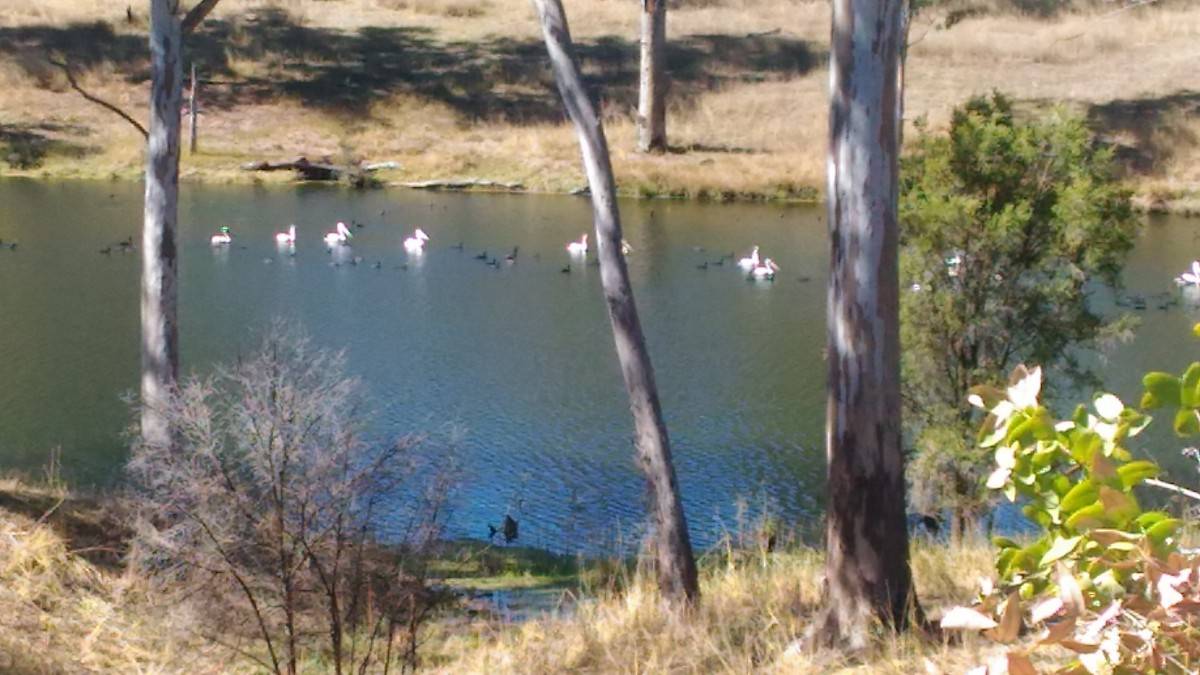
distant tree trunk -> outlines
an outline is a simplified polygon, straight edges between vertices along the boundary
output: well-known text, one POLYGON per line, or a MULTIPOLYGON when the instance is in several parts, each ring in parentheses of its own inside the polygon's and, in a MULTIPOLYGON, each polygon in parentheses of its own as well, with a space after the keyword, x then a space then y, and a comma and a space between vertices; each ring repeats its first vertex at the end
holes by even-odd
POLYGON ((197 151, 198 116, 197 103, 198 87, 195 63, 191 63, 190 78, 189 101, 188 105, 189 111, 189 154, 193 154, 197 151))
POLYGON ((906 626, 910 601, 915 605, 908 554, 904 467, 901 439, 899 344, 897 83, 902 0, 834 0, 831 45, 831 99, 828 190, 831 260, 828 287, 828 382, 826 430, 828 475, 826 594, 828 605, 818 628, 823 641, 854 649, 864 648, 875 620, 898 630, 906 626))
POLYGON ((666 128, 666 96, 667 80, 665 72, 666 24, 666 0, 641 0, 640 75, 639 105, 637 123, 639 152, 663 152, 667 149, 666 128))
POLYGON ((911 0, 902 0, 899 31, 900 37, 896 71, 896 120, 897 152, 901 152, 903 144, 905 97, 906 68, 912 8, 911 0))
POLYGON ((545 40, 558 87, 568 113, 576 128, 591 194, 602 285, 611 322, 618 358, 627 389, 634 421, 638 460, 649 486, 654 529, 658 579, 662 595, 671 603, 693 603, 699 595, 697 574, 651 364, 630 284, 625 260, 621 250, 622 233, 615 198, 615 185, 603 126, 583 86, 582 77, 575 58, 567 21, 560 0, 534 0, 540 17, 545 40))
POLYGON ((170 445, 172 436, 165 418, 160 414, 165 400, 176 384, 179 366, 177 312, 177 213, 182 79, 180 22, 173 10, 176 3, 171 0, 150 0, 151 100, 146 165, 142 261, 141 314, 142 328, 141 429, 144 442, 154 445, 170 445))

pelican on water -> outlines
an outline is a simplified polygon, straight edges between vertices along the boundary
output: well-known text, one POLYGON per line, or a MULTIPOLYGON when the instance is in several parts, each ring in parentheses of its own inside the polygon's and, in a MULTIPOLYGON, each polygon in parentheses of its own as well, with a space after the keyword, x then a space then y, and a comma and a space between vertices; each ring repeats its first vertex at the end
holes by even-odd
POLYGON ((405 239, 403 243, 405 250, 411 253, 422 253, 425 242, 429 240, 429 236, 421 229, 417 228, 412 236, 405 239))
POLYGON ((748 271, 752 271, 760 266, 759 246, 755 245, 752 250, 751 254, 747 257, 740 259, 738 262, 739 267, 748 271))
POLYGON ((588 250, 588 236, 585 232, 582 236, 580 240, 576 242, 571 242, 566 245, 566 250, 573 255, 585 255, 588 250))
POLYGON ((776 272, 780 270, 777 264, 770 258, 765 258, 762 262, 751 270, 751 274, 754 279, 767 280, 773 280, 776 272))
POLYGON ((1186 271, 1178 276, 1174 280, 1177 286, 1200 286, 1200 260, 1192 262, 1190 271, 1186 271))
POLYGON ((227 226, 222 226, 219 233, 211 236, 210 242, 212 246, 221 246, 230 244, 232 242, 231 229, 227 226))
POLYGON ((344 222, 339 221, 336 225, 336 230, 328 233, 323 237, 326 245, 332 247, 344 244, 353 236, 352 232, 348 229, 344 222))
POLYGON ((279 232, 275 234, 275 239, 278 244, 289 245, 294 245, 296 240, 296 227, 293 223, 286 232, 279 232))

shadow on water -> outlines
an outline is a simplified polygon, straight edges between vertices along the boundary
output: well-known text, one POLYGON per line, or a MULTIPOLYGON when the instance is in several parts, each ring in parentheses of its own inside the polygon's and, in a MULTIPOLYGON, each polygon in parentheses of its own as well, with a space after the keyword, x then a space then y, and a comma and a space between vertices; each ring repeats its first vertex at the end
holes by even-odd
MULTIPOLYGON (((206 79, 225 86, 210 91, 210 106, 225 108, 283 97, 314 107, 344 114, 366 115, 372 103, 402 92, 447 104, 469 118, 534 123, 563 117, 542 43, 535 39, 491 38, 475 42, 442 42, 427 29, 408 27, 366 27, 353 31, 304 26, 283 9, 266 9, 209 21, 186 41, 187 61, 197 63, 206 79), (241 77, 237 65, 251 61, 264 76, 241 77)), ((777 34, 743 35, 692 35, 675 38, 668 44, 668 71, 679 85, 673 95, 684 101, 695 93, 735 83, 791 78, 819 66, 824 57, 808 42, 777 34)), ((98 22, 63 26, 0 27, 0 54, 13 59, 30 75, 45 83, 51 82, 44 56, 48 51, 60 54, 81 70, 110 67, 124 73, 129 82, 143 82, 149 77, 145 36, 115 31, 109 24, 98 22)), ((638 80, 638 45, 635 40, 608 36, 579 42, 579 56, 593 94, 609 105, 630 108, 636 103, 638 80)))

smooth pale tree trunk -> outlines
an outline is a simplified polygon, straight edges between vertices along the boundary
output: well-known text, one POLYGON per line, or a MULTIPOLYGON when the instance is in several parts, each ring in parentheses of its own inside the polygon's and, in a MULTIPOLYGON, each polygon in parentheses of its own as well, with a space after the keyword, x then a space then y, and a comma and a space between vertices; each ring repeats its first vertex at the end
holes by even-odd
POLYGON ((197 101, 198 87, 196 71, 196 65, 192 63, 190 72, 189 106, 189 153, 193 154, 197 151, 198 118, 197 101))
POLYGON ((903 146, 906 69, 908 50, 908 43, 911 24, 911 15, 912 9, 911 0, 903 0, 901 8, 899 35, 900 33, 899 48, 896 70, 896 120, 897 152, 899 153, 903 146))
POLYGON ((164 446, 171 444, 171 432, 160 411, 177 381, 179 366, 177 314, 177 215, 182 85, 181 48, 182 35, 180 22, 173 10, 177 3, 170 0, 150 0, 151 101, 146 163, 141 296, 142 362, 141 394, 142 402, 141 430, 144 443, 164 446))
POLYGON ((651 364, 630 284, 625 260, 621 250, 622 233, 615 198, 615 185, 604 130, 583 85, 561 0, 535 0, 557 85, 570 118, 575 125, 591 194, 602 285, 611 323, 618 358, 628 393, 635 429, 635 444, 639 465, 646 477, 650 494, 658 581, 663 597, 673 604, 690 604, 699 597, 697 574, 651 364))
POLYGON ((666 128, 666 97, 667 79, 665 73, 666 23, 666 0, 641 0, 640 73, 639 103, 637 120, 638 146, 639 152, 663 152, 667 149, 666 128))
POLYGON ((909 566, 899 377, 898 180, 898 60, 901 48, 901 0, 834 0, 831 46, 831 104, 828 167, 828 200, 831 258, 827 303, 828 375, 826 435, 828 474, 826 589, 827 608, 817 627, 823 641, 851 649, 864 648, 876 620, 897 630, 905 627, 915 600, 909 566))

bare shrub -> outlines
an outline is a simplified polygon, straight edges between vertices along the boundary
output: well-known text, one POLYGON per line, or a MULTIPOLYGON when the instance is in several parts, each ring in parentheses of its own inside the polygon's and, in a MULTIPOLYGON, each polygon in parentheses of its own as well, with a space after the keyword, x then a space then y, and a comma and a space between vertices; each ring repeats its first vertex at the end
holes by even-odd
POLYGON ((299 332, 277 322, 252 354, 206 378, 194 377, 175 393, 162 411, 176 435, 175 450, 139 442, 129 464, 137 510, 132 562, 172 596, 192 597, 205 609, 202 630, 207 636, 276 673, 296 673, 300 664, 311 658, 339 673, 416 666, 417 631, 441 598, 425 583, 424 564, 429 548, 440 535, 451 478, 442 452, 436 472, 424 465, 416 450, 426 439, 411 435, 389 443, 367 442, 358 381, 344 375, 344 354, 315 348, 299 332), (376 538, 384 522, 405 524, 389 530, 386 546, 376 538))

